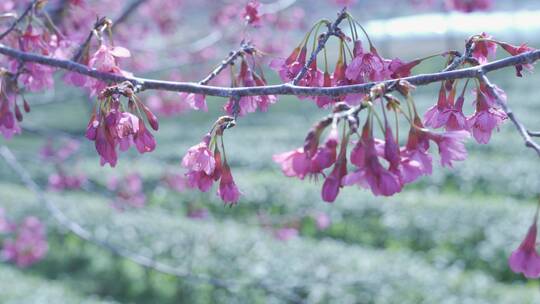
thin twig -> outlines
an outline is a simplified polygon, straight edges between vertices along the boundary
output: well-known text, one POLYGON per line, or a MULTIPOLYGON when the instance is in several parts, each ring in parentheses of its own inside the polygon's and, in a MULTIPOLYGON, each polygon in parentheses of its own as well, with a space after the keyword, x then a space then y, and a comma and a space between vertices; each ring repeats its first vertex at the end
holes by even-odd
POLYGON ((328 29, 326 33, 324 33, 319 37, 317 37, 318 41, 317 48, 313 52, 310 57, 300 71, 293 80, 292 83, 293 85, 297 85, 303 78, 310 68, 312 63, 316 60, 318 54, 322 51, 331 35, 336 35, 339 29, 339 24, 344 20, 347 15, 346 7, 339 12, 337 19, 332 24, 328 24, 328 29))
POLYGON ((523 139, 525 143, 525 146, 535 150, 540 157, 540 145, 534 141, 532 139, 524 124, 519 120, 512 110, 507 104, 501 97, 482 69, 480 69, 478 77, 487 87, 491 95, 495 96, 498 104, 508 117, 513 123, 523 139))
POLYGON ((528 132, 529 136, 534 137, 540 137, 540 132, 536 131, 537 132, 529 131, 528 132))
POLYGON ((443 71, 445 72, 447 71, 451 71, 457 69, 462 63, 470 58, 471 58, 473 50, 474 50, 474 43, 472 39, 469 39, 466 44, 465 48, 465 52, 462 55, 455 57, 451 64, 446 67, 443 71))
MULTIPOLYGON (((22 61, 42 64, 74 72, 107 82, 120 83, 126 81, 132 82, 135 86, 139 86, 140 90, 156 90, 192 93, 223 97, 244 96, 285 95, 310 96, 337 96, 356 93, 367 93, 374 85, 383 84, 389 89, 397 80, 389 80, 378 82, 374 82, 336 87, 305 87, 288 84, 248 87, 237 87, 233 88, 202 85, 190 82, 175 82, 135 77, 128 77, 120 75, 101 72, 84 65, 68 60, 63 60, 36 54, 23 52, 0 44, 0 53, 22 61)), ((482 65, 445 72, 440 72, 429 74, 423 74, 402 78, 413 85, 424 85, 445 80, 452 80, 478 77, 479 71, 482 70, 486 73, 512 66, 523 64, 530 64, 540 59, 540 50, 535 50, 482 65)))
POLYGON ((33 0, 28 6, 20 17, 16 19, 8 29, 0 35, 0 40, 2 40, 4 38, 15 29, 18 24, 32 11, 39 0, 33 0))
POLYGON ((255 52, 255 48, 249 43, 244 43, 243 41, 240 48, 236 50, 231 52, 227 58, 223 60, 219 66, 212 71, 209 75, 199 82, 200 85, 206 85, 226 68, 231 65, 236 61, 239 56, 246 54, 255 52))

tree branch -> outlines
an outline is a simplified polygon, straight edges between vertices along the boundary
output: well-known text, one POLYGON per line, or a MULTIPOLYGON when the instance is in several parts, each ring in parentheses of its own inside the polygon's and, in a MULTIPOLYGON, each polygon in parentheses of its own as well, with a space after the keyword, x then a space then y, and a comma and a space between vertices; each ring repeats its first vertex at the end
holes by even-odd
MULTIPOLYGON (((20 51, 0 44, 0 54, 5 55, 24 62, 32 62, 50 66, 74 72, 107 82, 114 82, 118 83, 126 81, 131 82, 141 90, 157 90, 192 93, 223 97, 245 96, 281 95, 316 96, 337 96, 356 93, 367 93, 374 85, 383 84, 388 88, 399 80, 387 80, 378 83, 374 82, 336 87, 303 87, 290 84, 273 85, 254 87, 242 87, 232 88, 201 85, 190 82, 175 82, 135 77, 127 77, 119 75, 101 72, 84 65, 68 60, 64 60, 20 51)), ((429 74, 422 74, 409 77, 401 78, 414 85, 424 85, 445 80, 451 80, 469 78, 477 78, 481 71, 487 73, 504 68, 521 64, 530 64, 540 59, 540 50, 536 50, 482 65, 445 72, 440 72, 429 74)))

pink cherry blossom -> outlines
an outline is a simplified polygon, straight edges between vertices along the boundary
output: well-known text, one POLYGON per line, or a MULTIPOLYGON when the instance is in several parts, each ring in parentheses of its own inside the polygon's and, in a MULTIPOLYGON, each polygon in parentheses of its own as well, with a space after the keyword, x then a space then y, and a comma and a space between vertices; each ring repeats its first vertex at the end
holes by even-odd
MULTIPOLYGON (((494 58, 496 54, 497 46, 495 42, 483 40, 475 41, 473 50, 472 55, 473 58, 477 59, 480 64, 484 64, 488 62, 488 60, 494 58)), ((491 39, 492 37, 484 32, 477 37, 480 39, 491 39)))
POLYGON ((204 138, 202 142, 190 148, 184 157, 182 161, 182 166, 186 168, 191 171, 204 171, 208 175, 212 175, 216 166, 216 161, 213 153, 209 149, 209 145, 211 137, 208 133, 204 138))
POLYGON ((363 83, 371 81, 381 81, 388 77, 388 71, 386 70, 384 61, 378 54, 375 48, 371 48, 370 52, 364 53, 360 42, 359 40, 355 42, 354 52, 355 56, 347 68, 345 74, 348 79, 357 83, 363 83))
POLYGON ((343 142, 341 147, 340 154, 335 164, 333 169, 329 175, 325 179, 322 189, 322 197, 325 202, 333 202, 337 197, 342 186, 341 182, 343 178, 347 173, 347 169, 346 148, 347 143, 343 142))
POLYGON ((379 160, 374 140, 371 133, 371 129, 367 123, 363 130, 361 139, 353 151, 355 155, 351 155, 351 161, 354 157, 354 164, 359 167, 355 171, 344 176, 342 180, 343 185, 352 185, 356 184, 362 187, 371 189, 372 193, 377 196, 379 195, 390 196, 401 191, 402 187, 399 176, 383 167, 379 160))
MULTIPOLYGON (((103 43, 99 48, 90 58, 88 63, 89 67, 96 69, 97 71, 115 74, 125 76, 131 76, 131 74, 120 69, 118 65, 118 58, 127 58, 131 56, 130 51, 122 47, 109 47, 103 43)), ((100 80, 91 78, 87 78, 85 86, 90 90, 91 96, 96 96, 108 85, 100 80)))
POLYGON ((536 249, 537 226, 536 221, 538 220, 536 215, 534 221, 530 227, 525 238, 517 249, 513 251, 510 257, 508 262, 510 267, 512 271, 518 273, 522 273, 527 278, 540 278, 540 257, 536 249))
MULTIPOLYGON (((299 47, 295 48, 288 58, 282 60, 281 58, 272 60, 269 67, 277 71, 280 77, 283 82, 288 82, 292 81, 301 70, 306 62, 307 53, 307 49, 305 46, 301 48, 299 47)), ((306 76, 301 82, 300 80, 300 85, 306 85, 307 80, 306 76)))
POLYGON ((441 159, 441 165, 448 167, 452 167, 454 161, 461 161, 465 160, 467 156, 467 152, 464 143, 465 140, 470 137, 469 132, 462 130, 460 131, 448 131, 444 133, 440 134, 434 133, 429 133, 430 139, 434 141, 438 146, 439 152, 441 159))
POLYGON ((291 227, 281 227, 283 228, 276 229, 274 232, 274 237, 279 240, 283 241, 287 241, 292 239, 298 236, 299 233, 297 228, 291 227))
POLYGON ((460 96, 455 102, 455 87, 453 87, 449 95, 446 95, 446 89, 443 85, 439 92, 439 98, 437 104, 431 107, 424 115, 425 121, 425 125, 434 128, 438 128, 445 127, 446 130, 460 130, 467 129, 466 118, 463 112, 464 97, 460 96))
MULTIPOLYGON (((535 49, 527 46, 526 44, 522 44, 519 46, 515 46, 507 43, 501 42, 500 41, 500 46, 511 55, 514 56, 522 54, 527 52, 534 51, 535 49)), ((516 74, 518 77, 522 77, 522 72, 523 68, 528 69, 526 70, 532 71, 533 69, 533 65, 531 64, 526 64, 520 65, 522 64, 514 66, 516 70, 516 74)))
POLYGON ((222 172, 219 187, 217 193, 224 202, 225 204, 234 205, 238 202, 240 195, 241 194, 236 185, 232 176, 229 166, 225 162, 222 168, 222 172))
POLYGON ((494 106, 490 106, 488 98, 481 90, 477 90, 476 110, 474 114, 466 120, 468 128, 477 142, 483 144, 487 144, 491 137, 493 130, 498 128, 504 121, 507 117, 506 113, 500 109, 494 106))

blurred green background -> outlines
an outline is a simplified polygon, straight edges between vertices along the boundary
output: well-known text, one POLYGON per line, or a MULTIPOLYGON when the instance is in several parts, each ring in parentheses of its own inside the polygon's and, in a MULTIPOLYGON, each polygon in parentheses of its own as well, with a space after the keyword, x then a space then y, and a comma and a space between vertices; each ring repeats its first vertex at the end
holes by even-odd
MULTIPOLYGON (((88 175, 90 183, 86 191, 47 192, 47 197, 72 219, 93 233, 94 237, 135 253, 149 257, 173 267, 186 275, 177 277, 144 268, 95 245, 81 240, 58 225, 42 205, 5 163, 0 161, 0 205, 12 219, 21 219, 28 215, 36 215, 47 224, 49 251, 45 259, 25 270, 0 262, 0 303, 276 303, 304 301, 311 303, 540 303, 539 284, 512 273, 507 266, 507 258, 525 234, 533 216, 540 183, 538 176, 540 165, 535 154, 527 149, 512 125, 506 122, 487 146, 468 141, 469 158, 450 169, 435 166, 433 175, 406 187, 403 192, 390 198, 376 198, 369 191, 353 188, 344 189, 334 204, 323 203, 320 197, 321 182, 300 181, 284 177, 271 159, 273 154, 291 150, 301 145, 308 128, 328 112, 316 108, 312 102, 282 96, 268 113, 256 113, 240 119, 237 126, 226 133, 225 142, 234 177, 243 194, 238 206, 225 208, 213 190, 206 194, 193 191, 176 192, 164 186, 163 173, 181 173, 180 161, 186 150, 199 141, 221 111, 224 100, 209 98, 209 113, 194 112, 178 117, 160 119, 161 129, 156 134, 158 146, 155 152, 141 156, 133 151, 121 154, 118 168, 101 167, 91 142, 82 139, 82 151, 65 165, 88 175), (111 195, 104 185, 111 176, 119 177, 136 172, 143 177, 147 206, 118 212, 110 207, 111 195), (297 227, 299 235, 284 241, 275 237, 276 230, 285 227, 297 227), (331 221, 327 229, 317 229, 315 217, 325 213, 331 221), (189 218, 188 212, 195 209, 207 209, 209 216, 203 219, 189 218), (215 284, 217 280, 228 285, 215 284)), ((42 187, 46 188, 48 176, 55 168, 39 158, 38 151, 49 137, 82 137, 90 112, 89 100, 81 91, 67 88, 59 80, 56 91, 27 97, 34 108, 25 118, 23 134, 10 141, 0 140, 9 147, 42 187)), ((493 74, 492 80, 507 92, 509 103, 525 124, 539 127, 538 73, 516 78, 511 68, 493 74)), ((418 88, 414 96, 419 108, 424 110, 436 102, 438 84, 418 88)), ((417 69, 415 73, 440 70, 443 63, 434 61, 417 69)), ((472 99, 469 94, 466 100, 470 112, 472 99)), ((381 52, 392 47, 390 42, 381 52)))

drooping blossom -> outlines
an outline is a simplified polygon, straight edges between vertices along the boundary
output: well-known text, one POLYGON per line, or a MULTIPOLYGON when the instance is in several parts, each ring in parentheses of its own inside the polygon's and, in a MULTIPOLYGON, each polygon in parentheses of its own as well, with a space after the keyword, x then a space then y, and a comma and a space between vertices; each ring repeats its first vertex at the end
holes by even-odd
POLYGON ((448 96, 444 86, 441 86, 438 99, 437 104, 428 109, 424 116, 425 121, 425 125, 436 129, 443 127, 447 130, 460 130, 467 129, 466 118, 463 113, 464 95, 460 96, 455 100, 456 89, 454 85, 448 96))
MULTIPOLYGON (((298 74, 306 63, 307 52, 307 48, 304 46, 295 48, 291 54, 285 59, 279 58, 275 59, 270 62, 270 68, 278 72, 278 74, 283 82, 289 82, 293 80, 298 74)), ((306 76, 300 81, 299 85, 305 86, 308 81, 306 76)))
POLYGON ((226 161, 225 161, 222 167, 221 176, 218 191, 217 193, 224 202, 226 204, 231 205, 235 205, 238 201, 241 193, 235 183, 229 166, 226 161))
POLYGON ((447 167, 452 167, 454 161, 461 161, 465 160, 467 156, 467 152, 464 143, 465 140, 471 136, 466 130, 459 131, 448 131, 441 134, 429 132, 429 138, 437 144, 441 160, 441 165, 447 167))
MULTIPOLYGON (((519 46, 515 46, 507 43, 501 42, 499 42, 499 45, 506 51, 511 55, 514 56, 522 54, 527 52, 534 51, 535 49, 527 46, 526 44, 522 44, 519 46)), ((523 68, 527 69, 528 71, 532 71, 534 67, 533 68, 533 64, 532 64, 526 63, 528 64, 521 64, 515 65, 516 73, 517 77, 522 77, 523 75, 522 74, 523 68)))
POLYGON ((477 142, 483 144, 487 144, 491 137, 492 132, 502 124, 507 117, 506 113, 496 106, 495 102, 489 101, 489 97, 481 90, 477 88, 476 93, 477 97, 476 102, 476 109, 474 114, 466 120, 468 128, 477 142))
POLYGON ((354 46, 354 58, 347 67, 345 74, 348 79, 357 83, 364 83, 372 81, 380 81, 388 78, 388 70, 386 69, 384 60, 379 55, 374 47, 372 45, 369 52, 364 52, 362 45, 360 40, 356 40, 354 46))
POLYGON ((16 229, 14 238, 9 238, 4 241, 2 252, 4 258, 15 263, 19 267, 27 267, 39 261, 44 257, 48 250, 48 246, 44 226, 39 219, 31 216, 24 219, 24 220, 16 229))
POLYGON ((528 230, 525 238, 517 249, 513 251, 508 261, 511 270, 516 273, 522 273, 527 278, 540 278, 540 257, 536 249, 537 227, 537 222, 538 212, 537 210, 532 224, 528 230))
POLYGON ((319 131, 317 127, 309 133, 306 139, 306 143, 303 147, 292 151, 274 155, 273 158, 274 162, 279 163, 284 174, 289 177, 298 177, 299 179, 303 179, 307 176, 316 177, 323 172, 323 170, 332 166, 336 161, 337 147, 339 139, 339 135, 336 128, 332 127, 324 144, 325 145, 318 146, 321 129, 319 131))
POLYGON ((403 183, 411 183, 423 175, 431 175, 432 171, 432 160, 431 156, 428 152, 429 146, 429 139, 425 133, 425 132, 420 131, 423 127, 423 126, 419 118, 416 118, 414 122, 415 126, 411 126, 408 137, 407 143, 405 147, 400 148, 401 166, 401 173, 400 178, 403 183))
POLYGON ((376 195, 390 196, 401 191, 402 187, 399 176, 387 169, 381 164, 369 122, 367 122, 363 129, 361 139, 356 145, 351 154, 351 162, 358 168, 354 171, 343 177, 342 181, 343 185, 357 185, 362 187, 371 189, 372 193, 376 195))
POLYGON ((153 151, 156 146, 156 142, 153 136, 146 127, 143 117, 139 116, 143 113, 152 128, 157 131, 159 127, 156 116, 150 110, 150 109, 136 98, 130 99, 130 109, 134 107, 140 109, 133 112, 123 111, 123 107, 119 98, 116 94, 112 96, 98 96, 98 104, 91 117, 86 130, 86 136, 89 140, 94 141, 96 150, 100 156, 100 162, 102 166, 108 163, 112 167, 116 166, 118 158, 118 148, 122 151, 126 151, 130 146, 134 145, 140 154, 153 151))
MULTIPOLYGON (((235 98, 230 98, 228 102, 224 106, 224 111, 230 115, 244 116, 248 113, 252 113, 259 109, 264 112, 267 111, 269 106, 277 101, 277 97, 274 95, 267 95, 265 96, 243 96, 237 99, 235 98)), ((265 86, 267 83, 263 76, 255 72, 252 67, 249 66, 247 60, 242 59, 239 73, 232 82, 233 86, 240 85, 238 86, 246 87, 265 86)), ((255 60, 251 53, 246 55, 248 55, 255 60)))
MULTIPOLYGON (((341 144, 340 151, 339 155, 335 161, 334 167, 329 175, 326 177, 322 187, 322 197, 325 202, 334 202, 337 197, 342 186, 341 182, 343 177, 347 174, 347 152, 348 136, 346 136, 341 144)), ((332 135, 333 154, 332 164, 335 157, 335 147, 338 144, 337 139, 338 135, 337 128, 333 127, 332 132, 336 133, 332 135)))
POLYGON ((219 152, 215 154, 210 149, 210 143, 212 138, 211 134, 207 134, 200 143, 190 148, 182 160, 182 166, 189 171, 184 175, 187 177, 187 185, 191 188, 199 188, 199 190, 205 192, 210 189, 214 181, 219 178, 217 175, 222 173, 216 171, 216 168, 220 169, 221 165, 219 152))
POLYGON ((213 153, 209 149, 209 145, 211 138, 210 134, 207 134, 204 138, 202 142, 190 148, 187 152, 182 161, 182 166, 191 171, 204 171, 208 175, 212 175, 216 166, 216 162, 213 153))

